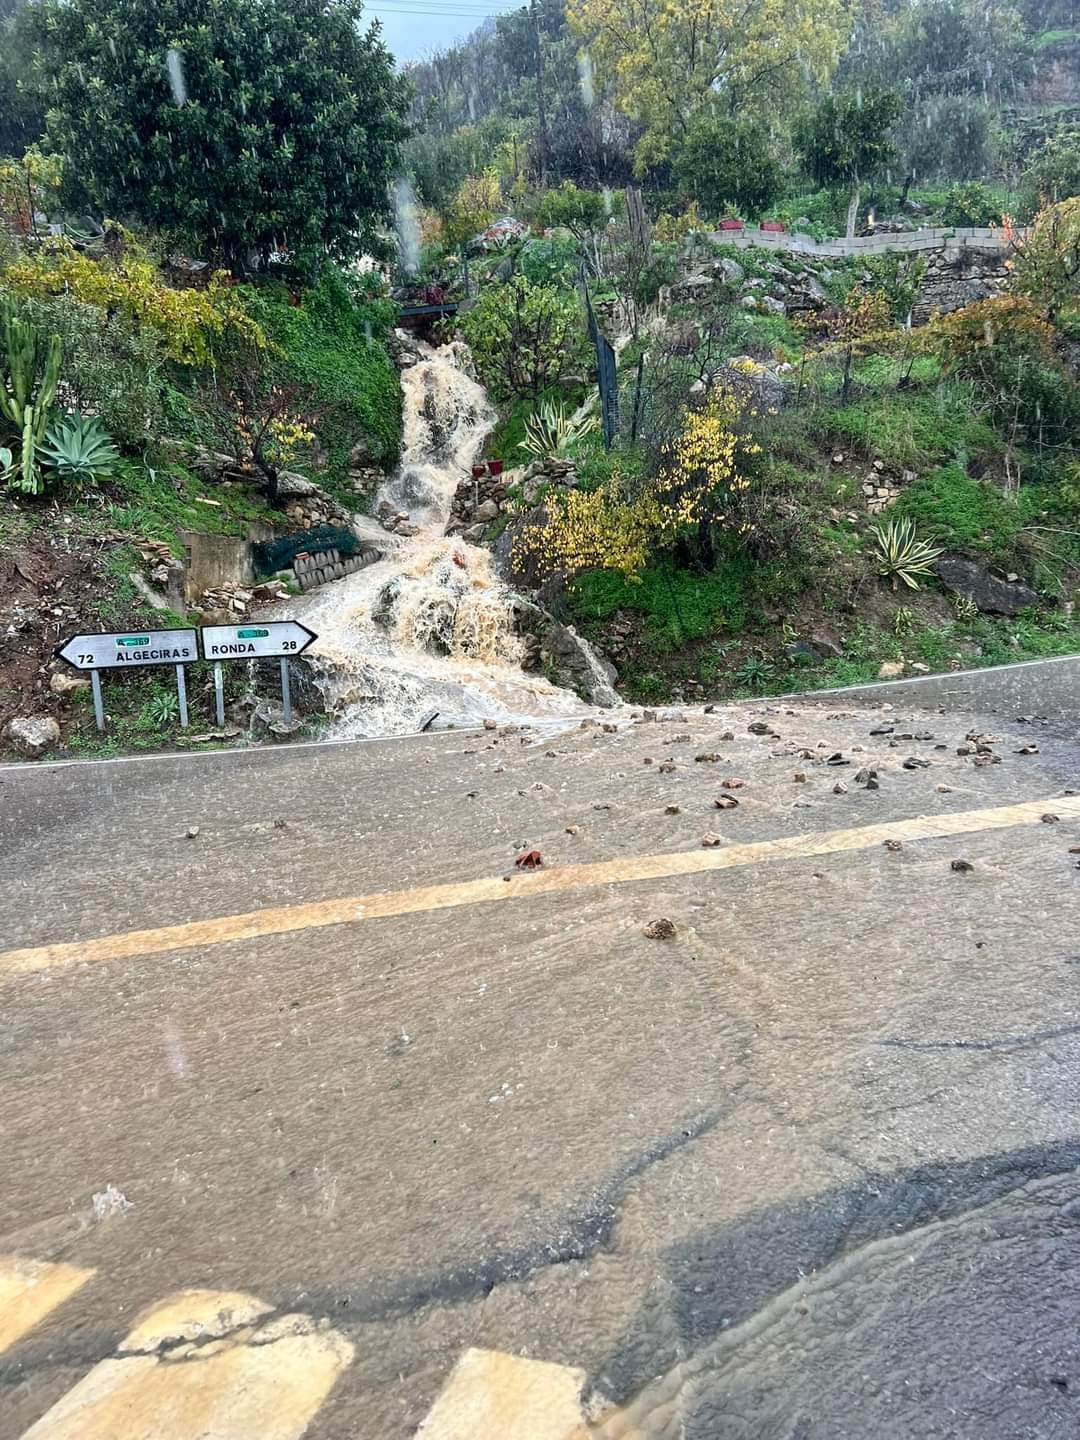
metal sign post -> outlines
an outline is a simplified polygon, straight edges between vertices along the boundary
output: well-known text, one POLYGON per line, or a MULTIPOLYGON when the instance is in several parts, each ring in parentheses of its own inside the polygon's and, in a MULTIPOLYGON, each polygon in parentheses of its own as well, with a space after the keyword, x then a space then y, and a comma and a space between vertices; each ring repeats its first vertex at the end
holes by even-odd
POLYGON ((91 675, 91 684, 96 724, 99 731, 105 731, 105 719, 100 674, 99 670, 92 670, 91 675))
POLYGON ((283 715, 283 720, 286 727, 290 726, 292 718, 289 670, 289 658, 283 655, 280 660, 280 669, 283 715))
POLYGON ((198 660, 197 631, 191 627, 165 630, 146 630, 124 633, 92 633, 75 635, 56 651, 56 655, 79 672, 90 672, 96 722, 99 730, 104 730, 105 722, 100 671, 107 669, 128 669, 151 665, 171 665, 175 667, 180 718, 184 727, 188 726, 188 714, 184 665, 198 660))
POLYGON ((185 674, 183 664, 177 664, 175 668, 177 688, 177 694, 180 722, 181 728, 188 728, 189 723, 185 674))
POLYGON ((216 722, 220 729, 224 726, 225 721, 224 702, 223 669, 221 661, 215 661, 213 668, 215 695, 215 710, 216 722))
POLYGON ((305 626, 296 621, 269 621, 235 625, 203 627, 201 633, 204 659, 213 661, 215 666, 215 682, 219 725, 224 723, 223 697, 220 677, 222 661, 279 657, 283 717, 286 727, 292 723, 292 711, 289 669, 289 659, 305 651, 318 636, 305 626))

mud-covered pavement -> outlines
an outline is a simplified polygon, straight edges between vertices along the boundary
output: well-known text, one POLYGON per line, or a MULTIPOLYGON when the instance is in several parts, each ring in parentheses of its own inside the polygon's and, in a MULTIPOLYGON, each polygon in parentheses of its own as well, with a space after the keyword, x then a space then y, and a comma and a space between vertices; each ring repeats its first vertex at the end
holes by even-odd
POLYGON ((1080 1433, 1080 802, 1080 750, 1065 726, 974 715, 800 705, 593 724, 552 738, 506 731, 282 751, 0 771, 0 847, 6 880, 0 923, 0 1437, 398 1440, 578 1440, 597 1437, 1065 1437, 1080 1433), (543 869, 516 871, 515 855, 539 849, 543 869), (644 933, 659 918, 674 922, 672 939, 644 933))

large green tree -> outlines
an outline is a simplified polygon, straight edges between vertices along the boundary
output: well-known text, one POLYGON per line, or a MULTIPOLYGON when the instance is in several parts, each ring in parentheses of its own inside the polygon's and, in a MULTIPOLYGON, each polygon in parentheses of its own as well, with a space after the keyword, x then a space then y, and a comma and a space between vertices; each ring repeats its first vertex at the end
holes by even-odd
POLYGON ((406 128, 407 90, 375 25, 361 31, 362 0, 43 0, 46 40, 44 64, 52 73, 48 136, 65 157, 67 174, 88 202, 114 217, 130 216, 175 234, 238 269, 258 267, 275 251, 348 255, 373 239, 406 128))
POLYGON ((892 91, 856 91, 823 97, 813 112, 805 116, 796 127, 796 143, 807 171, 816 182, 826 188, 850 192, 846 235, 854 236, 861 185, 873 179, 896 154, 890 133, 900 113, 900 100, 892 91))
POLYGON ((716 115, 707 115, 692 125, 676 157, 674 169, 681 188, 689 195, 699 200, 707 215, 718 218, 725 205, 733 205, 742 213, 760 217, 782 194, 783 178, 780 166, 770 153, 768 134, 763 126, 749 124, 716 115))

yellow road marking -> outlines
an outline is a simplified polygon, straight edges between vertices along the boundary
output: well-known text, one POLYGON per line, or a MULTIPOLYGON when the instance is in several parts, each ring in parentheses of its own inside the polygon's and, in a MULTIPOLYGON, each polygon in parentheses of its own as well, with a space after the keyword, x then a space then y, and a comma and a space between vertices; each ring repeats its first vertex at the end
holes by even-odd
POLYGON ((515 875, 509 884, 502 876, 276 908, 156 928, 112 934, 95 939, 0 951, 0 974, 28 973, 75 961, 84 963, 127 958, 441 909, 525 899, 585 887, 611 885, 711 872, 776 860, 795 859, 874 848, 888 838, 910 840, 950 837, 1037 823, 1049 809, 1063 819, 1080 817, 1080 796, 1023 802, 999 807, 917 817, 854 828, 811 833, 708 849, 630 857, 515 875))
POLYGON ((23 1440, 210 1440, 299 1440, 353 1356, 353 1347, 341 1335, 306 1316, 290 1315, 263 1323, 269 1308, 253 1296, 192 1290, 177 1295, 140 1317, 116 1357, 101 1362, 24 1434, 23 1440))
POLYGON ((587 1440, 588 1433, 581 1408, 581 1393, 586 1377, 584 1370, 471 1348, 462 1356, 437 1401, 417 1431, 418 1440, 587 1440))
POLYGON ((12 1255, 0 1256, 0 1354, 6 1350, 54 1309, 83 1286, 96 1272, 91 1269, 80 1269, 66 1264, 41 1262, 12 1255))

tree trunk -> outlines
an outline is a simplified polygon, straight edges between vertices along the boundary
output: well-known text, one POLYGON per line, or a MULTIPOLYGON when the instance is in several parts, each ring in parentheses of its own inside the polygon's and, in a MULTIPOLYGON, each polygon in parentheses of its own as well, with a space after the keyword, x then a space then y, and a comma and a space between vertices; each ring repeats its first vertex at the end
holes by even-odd
POLYGON ((848 239, 854 238, 859 206, 859 189, 857 185, 853 190, 848 208, 847 216, 846 235, 848 239))

